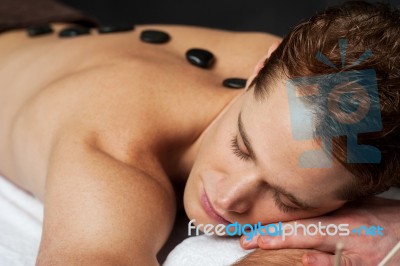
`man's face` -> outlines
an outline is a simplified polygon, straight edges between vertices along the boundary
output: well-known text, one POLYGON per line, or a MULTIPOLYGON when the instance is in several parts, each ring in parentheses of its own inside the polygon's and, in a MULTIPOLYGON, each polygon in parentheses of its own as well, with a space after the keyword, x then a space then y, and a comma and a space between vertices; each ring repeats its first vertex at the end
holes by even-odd
POLYGON ((335 199, 334 192, 351 180, 352 176, 344 167, 334 161, 332 168, 304 168, 299 165, 298 160, 301 154, 305 151, 320 149, 319 145, 313 140, 298 141, 293 138, 291 128, 288 98, 284 80, 280 80, 265 101, 259 102, 254 97, 254 88, 248 90, 235 99, 231 105, 216 119, 203 134, 198 153, 186 185, 184 197, 185 209, 190 219, 196 219, 196 224, 213 224, 238 222, 243 224, 260 222, 264 224, 297 219, 321 215, 338 208, 346 202, 335 199))

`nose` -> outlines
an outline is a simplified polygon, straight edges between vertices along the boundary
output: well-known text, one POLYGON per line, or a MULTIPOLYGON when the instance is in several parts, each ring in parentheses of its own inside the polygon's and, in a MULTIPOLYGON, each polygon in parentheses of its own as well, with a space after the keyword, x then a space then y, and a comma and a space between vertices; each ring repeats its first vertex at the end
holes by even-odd
POLYGON ((264 189, 264 182, 260 179, 254 175, 250 175, 242 176, 238 175, 234 177, 227 177, 220 181, 217 186, 215 202, 214 203, 217 209, 221 211, 229 211, 239 213, 243 213, 250 209, 254 202, 258 199, 260 194, 264 189))

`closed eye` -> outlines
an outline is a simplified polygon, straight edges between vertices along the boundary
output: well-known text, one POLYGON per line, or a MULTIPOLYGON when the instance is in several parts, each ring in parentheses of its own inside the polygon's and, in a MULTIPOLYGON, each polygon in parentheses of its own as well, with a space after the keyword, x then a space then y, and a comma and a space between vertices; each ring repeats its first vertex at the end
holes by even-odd
POLYGON ((276 191, 274 191, 273 197, 275 205, 283 212, 285 213, 294 212, 300 210, 299 208, 289 206, 283 203, 279 196, 279 193, 276 191))
POLYGON ((242 151, 239 146, 237 138, 237 135, 233 135, 233 137, 231 139, 231 148, 233 153, 239 158, 246 161, 250 159, 250 155, 242 151))

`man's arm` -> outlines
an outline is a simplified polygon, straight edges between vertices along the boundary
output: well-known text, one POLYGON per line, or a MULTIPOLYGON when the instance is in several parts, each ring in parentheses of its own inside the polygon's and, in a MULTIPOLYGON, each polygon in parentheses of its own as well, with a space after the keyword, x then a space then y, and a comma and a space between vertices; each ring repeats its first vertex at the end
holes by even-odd
POLYGON ((173 189, 161 184, 160 177, 152 177, 132 166, 124 164, 98 149, 71 135, 60 140, 55 146, 50 159, 44 201, 45 202, 43 232, 36 266, 53 265, 157 265, 156 254, 165 242, 172 227, 175 213, 175 205, 173 189))
POLYGON ((345 206, 336 211, 325 216, 303 219, 296 222, 306 225, 322 223, 323 225, 334 224, 349 224, 349 229, 371 227, 377 229, 379 225, 382 229, 380 236, 375 229, 375 235, 365 235, 365 229, 360 235, 350 232, 347 236, 331 235, 326 234, 324 235, 317 234, 312 236, 305 236, 301 233, 295 236, 287 236, 284 242, 281 237, 263 236, 255 237, 249 244, 245 244, 243 236, 241 239, 241 246, 247 249, 258 247, 269 250, 282 249, 313 249, 323 251, 320 253, 312 254, 308 252, 303 255, 302 260, 304 265, 325 265, 329 266, 334 265, 334 255, 337 243, 342 242, 344 246, 341 258, 341 265, 345 266, 350 265, 377 265, 385 256, 400 240, 400 201, 387 199, 376 197, 372 197, 365 200, 346 204, 345 206))

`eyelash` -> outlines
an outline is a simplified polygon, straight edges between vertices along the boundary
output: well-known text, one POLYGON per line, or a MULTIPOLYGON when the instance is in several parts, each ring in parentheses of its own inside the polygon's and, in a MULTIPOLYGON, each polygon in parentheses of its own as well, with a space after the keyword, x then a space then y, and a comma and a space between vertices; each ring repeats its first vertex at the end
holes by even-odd
POLYGON ((298 210, 298 208, 292 207, 286 205, 281 201, 279 196, 277 192, 274 192, 273 198, 275 203, 280 210, 285 213, 292 212, 294 212, 298 210))
POLYGON ((237 137, 238 136, 234 135, 231 140, 231 148, 233 152, 236 156, 242 160, 248 160, 250 159, 250 155, 247 154, 240 150, 238 143, 237 137))

